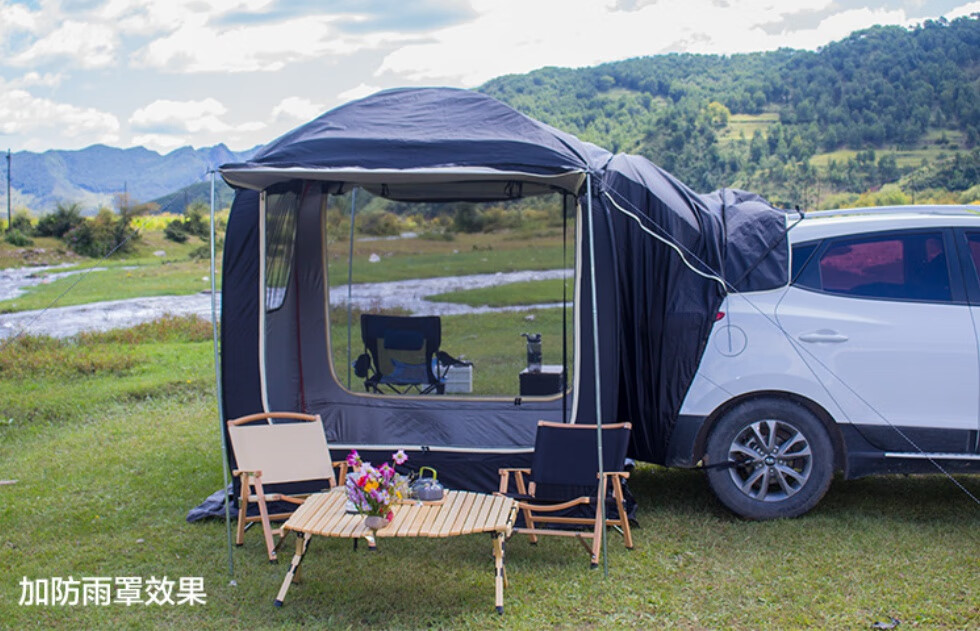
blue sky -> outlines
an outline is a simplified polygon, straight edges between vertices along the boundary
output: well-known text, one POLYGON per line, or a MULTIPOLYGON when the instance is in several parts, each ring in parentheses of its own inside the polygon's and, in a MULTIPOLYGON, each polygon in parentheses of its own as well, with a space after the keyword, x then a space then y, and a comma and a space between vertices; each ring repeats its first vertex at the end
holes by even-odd
POLYGON ((550 66, 582 67, 630 57, 671 52, 736 53, 789 47, 813 49, 874 24, 910 25, 942 16, 953 18, 980 11, 980 0, 213 0, 0 0, 0 149, 26 150, 75 149, 98 143, 122 147, 141 145, 165 153, 182 146, 207 146, 222 142, 236 151, 264 143, 332 107, 384 88, 418 85, 476 86, 496 76, 550 66))

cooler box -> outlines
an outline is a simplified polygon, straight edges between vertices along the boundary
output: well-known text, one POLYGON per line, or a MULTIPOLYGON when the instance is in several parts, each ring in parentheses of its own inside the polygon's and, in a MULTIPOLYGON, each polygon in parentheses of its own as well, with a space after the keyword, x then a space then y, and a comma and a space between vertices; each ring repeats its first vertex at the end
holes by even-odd
POLYGON ((472 383, 473 370, 473 366, 461 366, 455 365, 449 367, 444 380, 446 394, 461 393, 471 393, 473 389, 472 383))

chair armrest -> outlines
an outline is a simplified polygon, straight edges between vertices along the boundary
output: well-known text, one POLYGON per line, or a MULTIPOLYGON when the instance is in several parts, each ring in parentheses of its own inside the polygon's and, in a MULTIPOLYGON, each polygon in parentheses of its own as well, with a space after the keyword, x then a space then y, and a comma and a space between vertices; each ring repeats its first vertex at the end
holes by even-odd
POLYGON ((525 501, 519 501, 518 504, 519 509, 527 509, 533 512, 555 512, 565 510, 580 505, 592 503, 592 498, 586 496, 582 496, 564 502, 552 504, 536 504, 525 501))

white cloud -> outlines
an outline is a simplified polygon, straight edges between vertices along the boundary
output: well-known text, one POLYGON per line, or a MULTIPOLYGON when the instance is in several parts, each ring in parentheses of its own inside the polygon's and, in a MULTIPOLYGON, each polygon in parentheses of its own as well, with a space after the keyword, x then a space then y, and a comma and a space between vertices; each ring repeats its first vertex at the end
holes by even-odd
POLYGON ((139 134, 132 137, 132 146, 142 146, 162 154, 166 154, 175 149, 185 146, 189 144, 183 136, 179 136, 164 134, 139 134))
POLYGON ((179 101, 161 99, 135 111, 129 119, 130 128, 134 131, 133 144, 141 144, 160 151, 168 151, 177 147, 189 145, 197 147, 223 142, 227 143, 254 144, 250 136, 267 128, 267 123, 259 121, 250 121, 238 124, 230 124, 224 119, 229 110, 224 104, 212 97, 201 100, 179 101))
POLYGON ((35 139, 44 136, 55 136, 60 147, 81 146, 96 143, 116 143, 119 139, 120 123, 114 115, 92 108, 83 108, 42 98, 35 97, 23 89, 2 89, 0 93, 0 135, 19 135, 32 139, 24 143, 25 148, 32 148, 42 141, 35 139))
POLYGON ((32 32, 36 30, 37 26, 37 18, 38 14, 33 13, 24 6, 19 4, 10 5, 3 3, 0 6, 0 35, 11 32, 18 31, 25 31, 32 32))
POLYGON ((59 27, 34 43, 26 50, 13 56, 10 62, 15 65, 24 66, 54 60, 69 60, 75 65, 85 68, 98 68, 110 65, 115 61, 116 33, 110 26, 102 24, 67 21, 59 27))
POLYGON ((409 44, 389 54, 375 75, 390 73, 414 81, 439 81, 474 86, 502 74, 527 72, 548 65, 575 67, 664 52, 731 53, 770 50, 781 47, 814 48, 876 23, 907 24, 905 12, 863 9, 841 12, 823 20, 817 27, 769 35, 761 27, 795 15, 827 10, 834 6, 833 0, 803 0, 791 3, 774 0, 732 0, 724 4, 713 0, 664 0, 617 10, 615 0, 598 1, 594 0, 472 0, 477 19, 432 32, 427 42, 409 44))
POLYGON ((345 102, 362 98, 370 95, 382 89, 377 86, 362 83, 354 87, 338 94, 337 98, 339 102, 345 102))
POLYGON ((344 35, 332 25, 340 16, 315 15, 283 22, 237 26, 224 29, 215 28, 204 15, 190 16, 174 31, 149 43, 136 57, 135 64, 141 67, 156 68, 173 72, 270 72, 280 70, 290 63, 318 58, 345 57, 362 50, 376 48, 386 42, 406 40, 406 36, 389 33, 373 33, 355 37, 344 35))
POLYGON ((980 13, 980 2, 970 2, 972 3, 965 4, 955 8, 945 14, 946 19, 952 20, 961 17, 967 17, 975 13, 980 13))
POLYGON ((59 73, 47 73, 41 74, 32 70, 19 78, 8 82, 8 85, 14 87, 28 87, 32 86, 49 87, 57 87, 65 78, 63 74, 59 73))
POLYGON ((272 109, 271 116, 273 120, 296 120, 305 121, 316 117, 324 112, 323 106, 301 97, 286 97, 272 109))
POLYGON ((131 127, 135 130, 147 132, 151 134, 164 134, 168 132, 187 132, 191 133, 210 132, 223 132, 232 128, 220 118, 227 113, 227 108, 220 102, 211 97, 198 101, 176 101, 161 99, 135 111, 129 120, 131 127))

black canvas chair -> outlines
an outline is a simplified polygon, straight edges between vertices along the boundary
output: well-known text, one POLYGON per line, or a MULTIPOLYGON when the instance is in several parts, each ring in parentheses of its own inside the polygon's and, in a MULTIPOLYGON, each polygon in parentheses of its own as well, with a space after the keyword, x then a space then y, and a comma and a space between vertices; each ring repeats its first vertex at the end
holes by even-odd
POLYGON ((528 534, 533 544, 540 535, 575 536, 591 554, 591 567, 597 568, 601 542, 601 534, 605 526, 617 526, 621 531, 628 549, 634 548, 625 504, 622 483, 630 474, 623 470, 631 427, 630 423, 608 424, 602 425, 603 459, 603 478, 598 478, 597 425, 567 424, 539 421, 531 469, 500 469, 500 493, 517 499, 524 521, 524 527, 515 528, 515 532, 528 534), (607 515, 603 525, 598 505, 604 501, 611 486, 617 515, 607 515), (588 517, 568 515, 572 511, 586 507, 595 515, 588 517), (516 493, 510 489, 510 481, 513 476, 516 493), (582 526, 591 526, 591 530, 583 530, 582 526))
POLYGON ((359 357, 354 366, 356 375, 364 380, 365 389, 370 392, 383 393, 382 387, 400 395, 415 392, 419 394, 444 393, 446 375, 451 366, 467 366, 473 364, 455 358, 440 349, 441 339, 441 319, 437 316, 424 316, 414 317, 361 314, 361 333, 366 352, 359 357))

